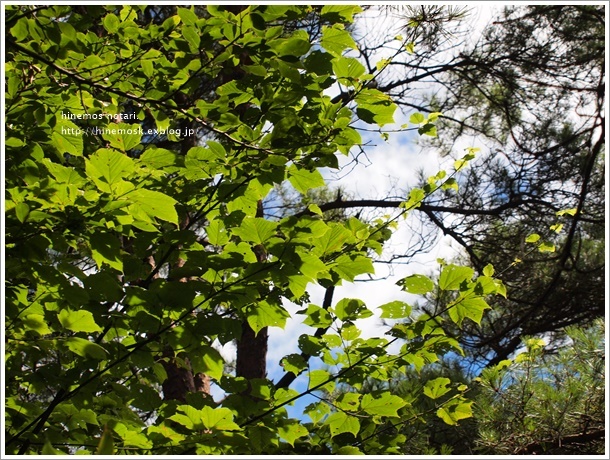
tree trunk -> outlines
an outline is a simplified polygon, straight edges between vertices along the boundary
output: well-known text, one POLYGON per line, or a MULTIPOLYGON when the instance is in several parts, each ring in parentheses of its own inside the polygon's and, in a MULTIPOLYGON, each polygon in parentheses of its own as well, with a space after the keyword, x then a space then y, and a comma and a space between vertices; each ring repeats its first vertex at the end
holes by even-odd
MULTIPOLYGON (((236 374, 249 380, 257 378, 266 378, 266 357, 268 346, 268 327, 262 329, 256 334, 245 319, 242 323, 242 331, 241 336, 237 343, 237 351, 236 374)), ((259 262, 263 262, 267 260, 267 255, 265 249, 261 245, 257 245, 253 250, 259 262)), ((258 200, 256 217, 264 217, 262 200, 258 200)))

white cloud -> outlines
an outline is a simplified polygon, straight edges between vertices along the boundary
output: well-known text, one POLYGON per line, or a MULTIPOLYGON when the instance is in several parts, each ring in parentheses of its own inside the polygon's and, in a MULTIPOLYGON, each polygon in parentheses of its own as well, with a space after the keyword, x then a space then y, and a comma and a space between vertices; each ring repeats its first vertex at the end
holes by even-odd
MULTIPOLYGON (((397 111, 395 124, 384 128, 390 132, 389 142, 385 142, 378 133, 361 131, 365 145, 365 153, 358 156, 339 157, 341 170, 337 173, 326 170, 323 174, 331 186, 340 186, 356 198, 381 199, 393 196, 395 200, 406 196, 408 190, 416 184, 418 171, 423 170, 426 175, 433 175, 453 162, 452 158, 443 158, 428 149, 424 151, 416 142, 419 136, 411 130, 401 130, 400 126, 408 122, 408 117, 397 111)), ((412 304, 417 298, 402 291, 395 283, 400 279, 414 273, 428 274, 438 269, 437 257, 449 259, 457 253, 450 237, 440 237, 435 246, 424 254, 419 254, 407 265, 396 265, 390 268, 386 265, 376 264, 377 276, 388 276, 387 279, 371 282, 344 283, 335 290, 333 305, 343 298, 359 298, 375 313, 373 317, 356 322, 364 337, 383 336, 389 327, 383 325, 377 307, 392 300, 401 300, 412 304)), ((296 339, 302 334, 312 334, 315 330, 302 324, 302 317, 294 314, 297 306, 288 306, 293 318, 288 320, 284 330, 271 328, 267 360, 269 377, 276 382, 283 374, 283 370, 279 365, 281 358, 289 353, 300 353, 296 339)), ((481 2, 472 7, 471 15, 467 22, 470 32, 467 39, 473 42, 478 39, 483 29, 490 21, 498 7, 495 2, 481 2)), ((367 12, 362 30, 377 31, 384 35, 398 34, 400 24, 392 23, 387 16, 367 12)), ((390 245, 395 252, 406 251, 413 236, 407 226, 402 225, 392 238, 390 245)), ((314 286, 309 289, 313 303, 321 306, 324 293, 322 287, 314 286)), ((373 60, 389 57, 397 44, 397 40, 381 51, 373 60)), ((293 385, 302 391, 307 387, 301 376, 293 385)), ((460 157, 464 154, 460 149, 476 145, 459 144, 454 157, 460 157)), ((296 411, 300 410, 304 403, 298 403, 296 411)), ((407 219, 417 219, 417 215, 411 215, 407 219)), ((374 37, 367 35, 369 41, 374 37)), ((363 123, 360 127, 367 128, 363 123)))

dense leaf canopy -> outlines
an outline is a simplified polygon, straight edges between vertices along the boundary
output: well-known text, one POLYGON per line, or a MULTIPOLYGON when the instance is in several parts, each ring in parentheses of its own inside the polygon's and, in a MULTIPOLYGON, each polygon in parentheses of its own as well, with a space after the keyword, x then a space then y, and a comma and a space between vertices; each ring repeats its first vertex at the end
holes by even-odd
MULTIPOLYGON (((597 39, 600 19, 596 8, 572 8, 552 32, 545 47, 534 42, 557 20, 558 9, 508 10, 503 25, 484 37, 487 45, 428 68, 422 63, 451 38, 443 25, 461 17, 459 9, 413 8, 401 26, 404 36, 385 37, 392 51, 381 58, 353 21, 367 9, 349 5, 268 5, 247 6, 15 5, 6 6, 5 181, 5 454, 198 454, 402 454, 423 440, 415 435, 426 419, 435 427, 462 427, 477 406, 471 398, 485 393, 484 382, 475 389, 461 373, 439 374, 437 364, 447 357, 467 356, 494 364, 516 350, 523 336, 552 331, 600 315, 603 187, 603 52, 597 39), (446 138, 436 138, 444 128, 454 142, 471 129, 505 149, 505 160, 483 155, 482 169, 467 169, 480 149, 467 146, 447 167, 390 200, 332 199, 326 179, 345 159, 365 152, 367 129, 387 138, 401 120, 400 107, 408 113, 401 130, 414 131, 443 151, 446 138), (404 293, 420 298, 415 306, 398 299, 372 306, 357 298, 334 298, 335 287, 373 275, 394 231, 417 214, 461 243, 469 260, 438 261, 435 273, 410 274, 397 282, 404 293), (267 359, 269 328, 291 339, 299 351, 270 364, 267 359), (412 92, 412 85, 429 77, 451 91, 430 96, 412 92), (348 208, 395 208, 393 214, 363 218, 348 208), (362 321, 378 314, 383 322, 373 337, 362 332, 362 321), (556 119, 564 108, 592 110, 580 119, 556 119), (301 333, 292 337, 286 325, 302 317, 301 333), (592 23, 592 38, 573 24, 581 19, 592 23), (325 292, 320 306, 312 302, 312 289, 325 292), (552 96, 557 105, 549 113, 540 107, 552 96), (304 413, 296 417, 286 408, 301 404, 304 413), (223 352, 231 344, 236 348, 234 360, 223 352), (522 105, 533 101, 529 115, 522 116, 522 105), (528 260, 516 251, 528 244, 528 260), (556 75, 565 66, 573 73, 556 75), (567 299, 566 292, 584 295, 567 299)), ((496 435, 494 419, 482 419, 491 440, 496 435)), ((532 450, 547 441, 527 439, 532 450)), ((592 400, 599 407, 598 386, 592 400)))
MULTIPOLYGON (((87 6, 7 7, 6 254, 6 420, 8 453, 279 453, 283 452, 382 453, 400 452, 401 436, 389 436, 388 429, 417 417, 408 400, 383 390, 339 404, 322 399, 306 408, 311 423, 288 417, 285 406, 314 391, 331 388, 338 380, 357 387, 371 374, 383 379, 405 364, 421 368, 459 345, 445 334, 436 316, 409 320, 409 308, 385 307, 386 316, 407 321, 378 338, 364 339, 354 321, 371 316, 371 310, 359 299, 332 300, 332 287, 374 270, 370 255, 381 252, 395 218, 365 222, 353 217, 339 222, 325 220, 320 209, 280 219, 266 219, 263 202, 273 187, 288 182, 299 194, 325 184, 319 167, 337 167, 337 157, 363 142, 354 124, 358 121, 379 127, 392 122, 396 107, 388 96, 366 84, 373 78, 356 59, 345 54, 356 46, 346 27, 360 8, 349 6, 288 6, 208 7, 87 6), (312 333, 297 338, 302 353, 282 359, 287 378, 275 383, 266 378, 265 363, 267 328, 282 328, 292 314, 286 302, 304 306, 312 333), (356 112, 325 94, 336 82, 349 90, 356 112), (226 364, 216 345, 238 342, 236 372, 226 364), (327 288, 327 301, 320 307, 308 303, 307 288, 311 283, 327 288), (298 392, 289 385, 302 372, 309 377, 306 390, 298 392), (307 362, 315 355, 333 369, 312 369, 307 362), (210 381, 225 394, 219 402, 210 397, 210 381)), ((446 310, 459 325, 466 317, 479 322, 488 296, 504 289, 499 281, 451 264, 443 269, 439 289, 456 294, 446 310)), ((438 416, 451 425, 471 413, 461 388, 438 409, 438 416)), ((454 176, 442 173, 403 200, 401 217, 454 176)), ((432 280, 421 278, 405 284, 405 290, 424 294, 432 287, 432 280)), ((440 389, 431 392, 413 396, 435 398, 440 389)))

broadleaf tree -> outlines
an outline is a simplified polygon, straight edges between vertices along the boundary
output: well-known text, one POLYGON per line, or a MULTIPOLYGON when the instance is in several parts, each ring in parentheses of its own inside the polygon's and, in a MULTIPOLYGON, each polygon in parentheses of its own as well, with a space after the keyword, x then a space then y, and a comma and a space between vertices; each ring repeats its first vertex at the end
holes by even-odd
MULTIPOLYGON (((472 153, 468 152, 450 173, 439 172, 422 187, 404 193, 396 216, 370 221, 326 218, 327 205, 273 219, 264 211, 275 187, 288 184, 302 195, 325 183, 321 168, 338 168, 338 156, 365 147, 357 127, 363 123, 378 131, 395 120, 396 103, 371 83, 387 68, 386 60, 371 70, 351 55, 357 47, 349 26, 360 7, 346 5, 154 6, 138 5, 10 5, 6 7, 5 206, 5 454, 171 454, 400 453, 405 438, 394 430, 421 416, 411 400, 435 396, 451 382, 431 382, 407 396, 385 390, 333 399, 321 397, 340 383, 358 390, 369 376, 388 381, 402 366, 422 370, 448 352, 462 352, 457 339, 445 333, 451 323, 480 322, 491 296, 506 295, 502 282, 472 268, 441 264, 438 284, 424 276, 403 281, 404 291, 422 294, 436 288, 450 298, 441 312, 412 317, 409 306, 393 304, 382 311, 401 322, 379 332, 379 337, 364 338, 356 322, 372 315, 372 308, 359 299, 333 299, 334 287, 374 271, 373 256, 381 254, 395 224, 429 197, 452 188, 472 153), (269 328, 281 329, 297 311, 306 313, 311 332, 295 337, 301 352, 280 360, 286 374, 276 382, 269 380, 266 359, 269 328), (306 407, 307 421, 289 416, 286 407, 313 393, 319 399, 306 407), (236 363, 226 363, 218 347, 236 342, 236 363), (321 307, 310 302, 309 289, 317 284, 326 291, 321 307), (308 379, 306 390, 290 387, 300 373, 308 379), (338 84, 347 96, 329 96, 338 84), (314 356, 327 367, 310 366, 314 356), (212 385, 224 394, 213 398, 212 385)), ((451 426, 472 413, 463 389, 458 385, 454 396, 434 406, 438 418, 451 426)), ((435 135, 437 114, 414 116, 420 135, 435 135)))

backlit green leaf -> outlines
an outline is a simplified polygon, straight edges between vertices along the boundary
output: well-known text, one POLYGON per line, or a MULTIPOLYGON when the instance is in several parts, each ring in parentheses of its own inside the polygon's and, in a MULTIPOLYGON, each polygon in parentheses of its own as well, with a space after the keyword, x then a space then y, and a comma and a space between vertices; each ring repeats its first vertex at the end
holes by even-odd
POLYGON ((305 194, 311 189, 323 186, 325 185, 324 179, 318 170, 316 169, 312 171, 296 167, 295 165, 291 165, 288 169, 288 179, 292 186, 298 191, 303 194, 305 194))
POLYGON ((71 121, 62 119, 58 121, 52 134, 52 142, 53 144, 61 154, 66 153, 77 156, 82 156, 83 152, 83 131, 71 121))
POLYGON ((324 26, 322 31, 321 46, 330 53, 336 56, 341 56, 344 50, 349 49, 355 49, 356 45, 349 32, 337 26, 332 27, 324 26))
POLYGON ((229 241, 229 237, 223 222, 217 219, 212 220, 206 229, 208 240, 211 244, 218 246, 223 246, 229 241))
POLYGON ((282 425, 277 428, 279 436, 293 446, 296 439, 301 438, 308 435, 308 431, 302 424, 295 420, 290 421, 284 421, 282 425))
POLYGON ((403 290, 410 293, 415 294, 425 294, 432 291, 434 288, 434 284, 431 279, 423 275, 415 274, 417 275, 411 275, 399 281, 397 284, 402 286, 403 290))
POLYGON ((101 269, 106 264, 112 268, 119 271, 123 272, 123 264, 121 256, 120 243, 118 238, 112 234, 98 232, 100 233, 94 233, 90 238, 90 242, 92 257, 96 263, 97 267, 101 269))
POLYGON ((384 392, 376 397, 371 394, 365 394, 362 398, 361 405, 361 409, 369 414, 374 415, 397 417, 398 415, 398 410, 407 404, 403 399, 398 396, 390 394, 389 392, 384 392))
POLYGON ((91 312, 84 310, 72 311, 68 309, 63 309, 58 313, 58 318, 63 327, 74 332, 98 332, 102 330, 96 323, 91 312))
POLYGON ((139 125, 122 123, 117 124, 111 123, 104 129, 103 138, 109 142, 111 146, 123 152, 127 152, 135 147, 140 143, 141 135, 141 128, 139 125))
POLYGON ((291 315, 281 306, 269 303, 265 301, 261 301, 246 307, 246 317, 249 324, 256 333, 257 333, 264 327, 270 326, 284 328, 286 321, 291 315))
POLYGON ((432 399, 437 399, 450 391, 449 385, 451 382, 449 378, 441 377, 435 379, 427 381, 423 390, 425 395, 432 399))
POLYGON ((360 423, 357 417, 349 415, 343 412, 336 412, 331 414, 326 421, 330 428, 331 437, 334 437, 340 434, 345 433, 351 433, 355 436, 357 435, 360 429, 360 423))
MULTIPOLYGON (((102 182, 111 186, 123 181, 130 173, 134 171, 135 166, 133 160, 123 153, 110 149, 99 149, 96 153, 90 156, 86 161, 86 175, 92 179, 102 182)), ((112 189, 97 185, 103 191, 109 191, 112 189)))
POLYGON ((345 57, 341 56, 333 59, 332 63, 333 69, 335 73, 338 78, 343 78, 354 81, 360 77, 365 73, 365 68, 357 59, 349 57, 345 57))
POLYGON ((336 22, 341 21, 349 23, 353 21, 353 16, 358 13, 362 11, 361 7, 353 5, 324 5, 320 13, 323 18, 332 22, 336 22))
POLYGON ((411 312, 411 306, 404 302, 400 301, 394 301, 384 304, 379 307, 382 311, 381 318, 398 319, 406 318, 410 316, 411 312))
POLYGON ((486 301, 481 297, 468 297, 456 303, 457 304, 450 308, 448 312, 450 317, 456 324, 461 325, 464 319, 468 318, 478 324, 480 324, 484 311, 490 308, 486 301))
POLYGON ((284 357, 281 361, 281 365, 287 372, 291 372, 297 375, 307 367, 306 362, 300 354, 291 354, 284 357))
POLYGON ((32 330, 36 332, 40 335, 44 335, 48 334, 52 332, 48 326, 46 321, 43 315, 39 314, 31 314, 27 315, 23 318, 23 322, 27 329, 32 330))
POLYGON ((410 116, 409 122, 413 124, 420 124, 424 122, 425 120, 425 116, 420 113, 416 112, 410 116))
POLYGON ((332 322, 332 318, 329 312, 325 309, 316 305, 310 304, 307 308, 303 310, 297 311, 297 314, 301 314, 307 317, 303 320, 303 324, 314 327, 328 327, 332 322))
POLYGON ((214 348, 210 346, 202 345, 197 353, 198 359, 191 358, 191 364, 195 373, 201 372, 217 380, 220 380, 223 374, 225 362, 220 353, 214 348))
POLYGON ((117 32, 120 24, 119 18, 115 15, 111 13, 108 13, 104 18, 103 23, 104 27, 109 33, 113 33, 117 32))
POLYGON ((133 202, 135 207, 150 217, 160 219, 178 225, 178 216, 175 208, 176 200, 166 194, 156 191, 144 189, 136 189, 125 196, 133 202))
POLYGON ((233 414, 230 409, 221 407, 215 408, 207 406, 200 410, 201 421, 206 428, 210 430, 235 431, 240 430, 240 428, 233 420, 233 414))
POLYGON ((360 255, 351 256, 343 255, 336 258, 336 263, 333 267, 333 271, 340 275, 342 279, 353 282, 356 276, 367 273, 371 274, 374 273, 374 267, 371 258, 360 255))
POLYGON ((98 360, 102 360, 107 359, 108 355, 105 349, 101 346, 88 340, 78 337, 70 337, 65 340, 65 342, 69 350, 78 355, 86 358, 90 358, 98 360))
POLYGON ((339 319, 343 321, 348 320, 355 320, 359 318, 364 318, 372 316, 372 312, 366 308, 364 302, 358 299, 341 299, 334 308, 335 313, 339 319))
POLYGON ((114 455, 115 452, 112 431, 108 426, 104 426, 104 430, 101 437, 96 450, 96 455, 114 455))
POLYGON ((474 273, 473 269, 469 267, 466 267, 449 264, 442 269, 439 279, 439 287, 443 290, 458 290, 464 281, 470 281, 474 273))
POLYGON ((457 425, 459 421, 463 419, 472 417, 472 412, 471 405, 474 403, 471 401, 469 402, 460 402, 449 407, 445 406, 442 407, 437 410, 437 414, 446 424, 451 425, 457 425))

